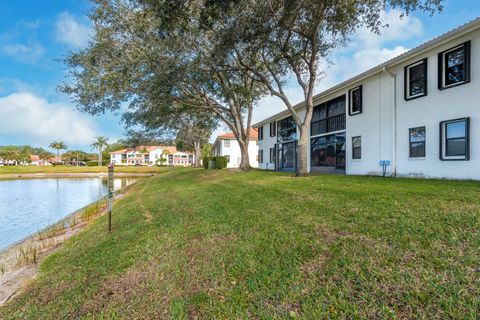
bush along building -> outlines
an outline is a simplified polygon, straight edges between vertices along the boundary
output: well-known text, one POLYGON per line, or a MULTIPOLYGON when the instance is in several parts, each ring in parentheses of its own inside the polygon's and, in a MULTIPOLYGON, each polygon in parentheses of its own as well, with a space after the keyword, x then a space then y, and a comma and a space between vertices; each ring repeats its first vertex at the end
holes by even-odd
MULTIPOLYGON (((310 172, 341 173, 353 175, 381 175, 480 180, 480 17, 473 21, 432 40, 323 92, 314 97, 315 107, 311 127, 308 165, 310 172)), ((259 130, 259 168, 283 171, 295 171, 297 167, 297 129, 288 111, 283 111, 253 125, 259 130)), ((305 107, 301 103, 294 107, 300 111, 305 107)))

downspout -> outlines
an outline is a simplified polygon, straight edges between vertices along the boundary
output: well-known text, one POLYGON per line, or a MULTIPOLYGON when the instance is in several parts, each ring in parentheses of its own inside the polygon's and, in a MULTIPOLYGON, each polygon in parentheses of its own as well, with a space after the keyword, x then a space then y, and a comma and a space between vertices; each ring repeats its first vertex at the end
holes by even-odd
POLYGON ((397 146, 396 148, 397 135, 397 87, 396 89, 397 78, 395 74, 390 71, 384 66, 382 70, 384 72, 390 76, 393 80, 393 103, 392 122, 393 126, 392 133, 392 147, 393 151, 392 166, 392 171, 393 177, 396 177, 397 169, 397 146))

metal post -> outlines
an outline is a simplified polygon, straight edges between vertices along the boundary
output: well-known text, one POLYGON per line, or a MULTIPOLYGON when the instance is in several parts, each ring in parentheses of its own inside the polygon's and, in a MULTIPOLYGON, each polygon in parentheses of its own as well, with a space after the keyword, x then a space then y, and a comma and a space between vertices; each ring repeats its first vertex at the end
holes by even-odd
POLYGON ((108 167, 108 232, 111 233, 112 225, 112 215, 113 195, 113 182, 114 166, 115 165, 111 164, 108 167))

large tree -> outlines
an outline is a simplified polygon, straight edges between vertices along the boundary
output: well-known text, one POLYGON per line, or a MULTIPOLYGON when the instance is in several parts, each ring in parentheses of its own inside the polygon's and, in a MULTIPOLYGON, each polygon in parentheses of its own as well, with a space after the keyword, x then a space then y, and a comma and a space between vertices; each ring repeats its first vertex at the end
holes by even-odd
POLYGON ((278 97, 288 109, 299 131, 298 146, 298 175, 302 176, 308 174, 308 140, 313 112, 313 100, 315 88, 321 75, 326 72, 321 68, 322 62, 328 62, 329 55, 336 49, 346 44, 351 36, 361 27, 365 27, 378 34, 386 24, 381 19, 381 13, 388 8, 398 8, 404 15, 414 10, 423 10, 431 13, 441 9, 441 0, 270 0, 260 1, 256 0, 230 1, 208 1, 209 5, 223 8, 216 17, 221 30, 216 34, 224 40, 213 42, 220 45, 216 50, 225 54, 224 68, 229 69, 240 65, 247 75, 251 75, 269 91, 271 95, 278 97), (285 88, 292 78, 303 92, 305 110, 295 109, 290 97, 285 88), (235 65, 230 65, 230 61, 235 61, 235 65))
POLYGON ((86 49, 72 54, 65 61, 70 71, 70 83, 63 85, 61 89, 71 95, 79 108, 92 114, 102 113, 108 110, 119 111, 124 104, 129 104, 128 114, 140 113, 148 117, 147 109, 154 114, 156 109, 169 109, 172 104, 182 105, 192 115, 209 113, 230 128, 238 141, 242 152, 241 168, 249 169, 248 147, 253 108, 262 94, 262 88, 253 79, 253 75, 238 68, 219 68, 217 53, 212 50, 216 47, 212 42, 217 40, 218 26, 211 20, 217 15, 216 8, 202 5, 202 1, 134 0, 106 0, 97 2, 90 16, 95 27, 95 37, 86 49))

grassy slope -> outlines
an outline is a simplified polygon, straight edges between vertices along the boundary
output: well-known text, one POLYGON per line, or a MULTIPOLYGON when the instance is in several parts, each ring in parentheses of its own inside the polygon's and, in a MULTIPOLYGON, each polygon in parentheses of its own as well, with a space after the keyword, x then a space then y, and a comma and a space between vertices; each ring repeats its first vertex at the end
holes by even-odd
POLYGON ((450 317, 474 319, 479 308, 479 278, 480 184, 476 182, 409 180, 325 175, 298 179, 281 173, 212 171, 180 169, 139 182, 138 187, 114 207, 114 232, 110 237, 105 234, 106 218, 102 218, 43 263, 40 276, 22 295, 0 310, 0 318, 133 318, 283 318, 296 317, 314 319, 337 317, 400 318, 422 317, 444 319, 450 317))
MULTIPOLYGON (((107 172, 107 167, 90 167, 84 166, 82 167, 68 166, 5 166, 0 166, 0 176, 3 174, 22 174, 45 173, 90 173, 107 172)), ((137 167, 115 166, 115 172, 128 173, 155 173, 167 171, 170 168, 164 167, 147 167, 149 166, 141 167, 137 167)))

